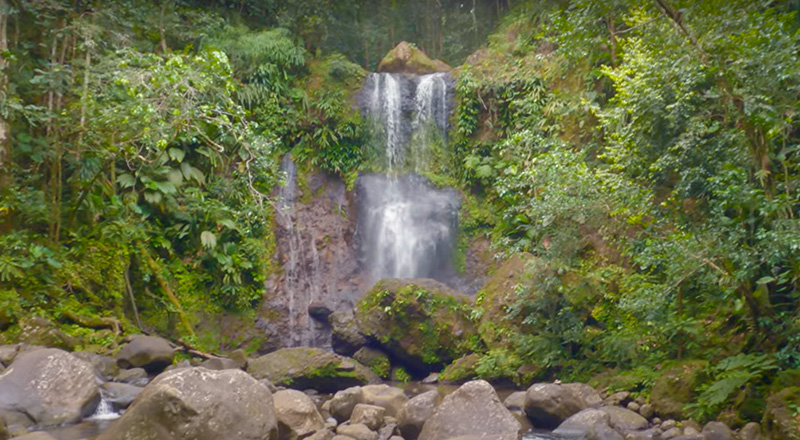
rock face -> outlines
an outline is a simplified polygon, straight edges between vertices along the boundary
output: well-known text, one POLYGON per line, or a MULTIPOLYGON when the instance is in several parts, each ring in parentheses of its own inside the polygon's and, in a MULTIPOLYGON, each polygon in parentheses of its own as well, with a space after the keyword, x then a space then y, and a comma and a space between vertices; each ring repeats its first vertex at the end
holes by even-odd
POLYGON ((800 421, 794 416, 794 412, 789 405, 800 405, 800 387, 791 387, 782 390, 772 395, 767 398, 767 404, 762 421, 762 425, 767 438, 787 440, 800 440, 800 421))
POLYGON ((406 402, 401 409, 397 416, 399 430, 406 440, 416 440, 421 432, 424 424, 433 414, 439 399, 439 393, 437 388, 414 397, 406 402))
POLYGON ((419 436, 419 440, 447 440, 461 436, 489 436, 486 438, 496 438, 506 435, 519 440, 522 427, 516 419, 501 403, 494 389, 485 381, 479 380, 466 383, 453 393, 445 397, 442 403, 436 409, 433 415, 425 423, 419 436))
POLYGON ((249 361, 247 371, 257 379, 268 379, 271 383, 302 390, 311 389, 328 393, 359 385, 379 382, 380 378, 367 368, 355 361, 320 349, 304 347, 285 348, 249 361))
POLYGON ((368 342, 366 337, 359 332, 353 311, 349 309, 341 311, 336 311, 329 316, 329 320, 331 327, 331 341, 334 352, 346 356, 353 356, 353 354, 368 342))
POLYGON ((435 280, 423 279, 383 279, 367 292, 356 307, 356 316, 361 332, 375 343, 410 367, 420 372, 429 372, 438 369, 457 358, 481 348, 474 325, 469 318, 470 300, 435 280))
POLYGON ((117 363, 122 368, 142 367, 149 372, 158 372, 172 364, 174 357, 174 350, 166 340, 161 338, 143 335, 136 335, 132 337, 130 342, 124 346, 117 355, 117 363))
POLYGON ((449 71, 453 69, 445 63, 439 60, 431 60, 426 54, 407 42, 404 41, 400 43, 385 56, 379 64, 377 70, 378 72, 399 73, 409 73, 418 75, 449 71))
POLYGON ((592 393, 585 386, 576 386, 576 384, 567 384, 539 383, 531 386, 526 392, 525 407, 525 412, 536 427, 554 428, 571 416, 592 405, 598 404, 602 400, 596 392, 592 393))
POLYGON ((272 395, 268 389, 240 370, 211 371, 203 368, 174 369, 161 374, 148 385, 125 414, 96 440, 213 440, 223 438, 230 440, 277 440, 277 428, 272 395))
POLYGON ((296 390, 284 390, 278 392, 273 395, 276 416, 278 423, 279 440, 293 440, 302 439, 324 428, 324 422, 315 405, 311 398, 304 393, 296 390))
POLYGON ((689 361, 666 370, 654 383, 650 398, 653 408, 657 414, 663 418, 683 419, 689 416, 683 408, 687 404, 692 403, 695 395, 696 383, 700 372, 708 363, 704 361, 689 361))
POLYGON ((93 413, 100 401, 100 392, 95 378, 94 369, 90 364, 75 357, 68 353, 58 349, 39 349, 19 354, 0 379, 0 409, 26 413, 37 425, 56 425, 75 422, 93 413))

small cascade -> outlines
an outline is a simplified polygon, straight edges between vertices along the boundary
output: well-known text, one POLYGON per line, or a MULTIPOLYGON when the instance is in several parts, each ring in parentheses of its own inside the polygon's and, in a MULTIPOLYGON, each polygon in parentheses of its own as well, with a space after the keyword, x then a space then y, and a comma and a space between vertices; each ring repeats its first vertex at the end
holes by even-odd
POLYGON ((99 421, 106 420, 113 420, 119 418, 120 414, 114 410, 113 406, 110 401, 103 397, 93 415, 89 417, 89 420, 95 420, 99 421))
POLYGON ((452 246, 457 228, 460 202, 457 192, 451 189, 436 189, 418 174, 426 171, 432 156, 433 145, 446 143, 446 134, 449 114, 450 78, 445 72, 420 76, 400 74, 375 73, 368 76, 362 99, 366 99, 362 107, 372 120, 378 145, 386 164, 386 175, 370 174, 359 177, 356 188, 359 210, 357 233, 359 237, 361 262, 373 282, 386 277, 405 278, 424 277, 450 281, 454 276, 451 263, 452 246))

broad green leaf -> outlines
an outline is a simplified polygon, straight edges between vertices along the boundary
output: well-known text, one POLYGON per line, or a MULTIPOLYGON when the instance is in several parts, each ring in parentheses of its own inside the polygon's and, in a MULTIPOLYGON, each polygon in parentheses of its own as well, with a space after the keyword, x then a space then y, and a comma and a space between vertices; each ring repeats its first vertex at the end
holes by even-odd
POLYGON ((126 173, 122 173, 117 176, 117 182, 121 188, 129 188, 134 186, 136 182, 136 178, 132 174, 126 173))
POLYGON ((182 162, 185 156, 185 152, 183 150, 176 148, 171 148, 168 150, 169 156, 170 158, 180 163, 182 162))

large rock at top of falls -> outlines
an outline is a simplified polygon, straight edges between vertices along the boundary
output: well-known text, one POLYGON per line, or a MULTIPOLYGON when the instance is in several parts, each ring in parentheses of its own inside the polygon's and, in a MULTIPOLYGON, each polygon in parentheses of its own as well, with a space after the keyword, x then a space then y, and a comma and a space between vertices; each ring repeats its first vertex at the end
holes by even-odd
POLYGON ((312 389, 322 392, 333 392, 354 386, 380 382, 380 378, 366 367, 354 360, 319 349, 306 347, 284 348, 249 361, 246 371, 258 379, 268 379, 271 383, 301 390, 312 389))
POLYGON ((477 380, 465 384, 457 390, 445 397, 441 404, 436 408, 433 414, 425 423, 417 440, 447 440, 463 436, 484 436, 488 439, 508 436, 518 440, 521 436, 522 426, 513 415, 500 401, 493 387, 485 381, 477 380))
POLYGON ((161 338, 143 335, 135 335, 131 337, 130 342, 123 347, 116 356, 118 364, 121 368, 141 367, 150 372, 159 372, 172 363, 174 358, 174 350, 167 340, 161 338))
POLYGON ((356 317, 361 332, 395 357, 419 372, 427 372, 438 370, 444 365, 468 353, 478 351, 482 348, 474 323, 470 320, 471 302, 469 298, 459 294, 443 284, 431 279, 383 279, 367 292, 356 307, 356 317))
POLYGON ((76 422, 93 413, 100 400, 100 393, 92 365, 58 349, 37 349, 17 355, 13 362, 0 377, 0 410, 14 411, 26 414, 37 424, 45 426, 76 422))
POLYGON ((576 383, 572 384, 539 383, 531 386, 526 392, 525 405, 525 412, 536 428, 555 428, 569 417, 589 407, 599 405, 603 400, 596 391, 588 385, 576 383))
POLYGON ((423 52, 410 43, 403 41, 385 55, 379 64, 377 70, 378 72, 397 73, 407 73, 420 75, 441 72, 446 72, 452 70, 450 66, 439 60, 432 60, 423 52))
POLYGON ((243 371, 237 370, 214 371, 203 368, 186 368, 168 371, 155 378, 144 390, 120 419, 111 425, 97 440, 215 440, 219 439, 236 440, 276 440, 278 433, 272 395, 268 389, 243 371))

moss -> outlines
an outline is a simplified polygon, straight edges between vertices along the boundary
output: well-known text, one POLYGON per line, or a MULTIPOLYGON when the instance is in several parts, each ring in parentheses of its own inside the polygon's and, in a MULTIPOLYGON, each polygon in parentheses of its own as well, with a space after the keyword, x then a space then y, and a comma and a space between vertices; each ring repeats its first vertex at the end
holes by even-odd
POLYGON ((482 313, 478 330, 484 343, 490 348, 509 348, 514 341, 506 336, 525 329, 522 315, 512 319, 508 319, 508 308, 515 302, 517 288, 527 281, 526 275, 527 263, 533 258, 530 254, 524 253, 515 255, 505 261, 485 284, 479 293, 480 303, 482 313))
POLYGON ((354 359, 367 367, 380 377, 385 379, 390 377, 391 369, 391 364, 389 358, 385 354, 378 350, 368 347, 361 347, 353 356, 354 359))
POLYGON ((780 391, 768 397, 767 404, 764 416, 762 420, 762 425, 766 433, 768 438, 787 440, 800 440, 800 387, 791 387, 780 391))
POLYGON ((476 354, 470 354, 456 360, 446 367, 439 375, 440 382, 457 383, 459 384, 478 377, 477 369, 480 358, 480 356, 476 354))
POLYGON ((404 41, 400 43, 393 49, 386 54, 379 64, 377 70, 379 72, 426 74, 451 70, 450 66, 440 61, 431 60, 426 54, 413 45, 404 41))
POLYGON ((655 381, 650 395, 650 399, 657 414, 664 418, 672 418, 677 420, 688 418, 688 413, 684 408, 695 400, 695 390, 701 378, 702 371, 709 363, 699 360, 685 361, 665 370, 655 381))
POLYGON ((391 374, 391 379, 396 382, 404 383, 408 383, 413 379, 406 369, 401 366, 399 366, 392 369, 391 374))

